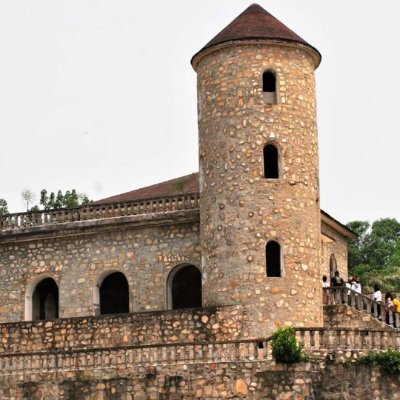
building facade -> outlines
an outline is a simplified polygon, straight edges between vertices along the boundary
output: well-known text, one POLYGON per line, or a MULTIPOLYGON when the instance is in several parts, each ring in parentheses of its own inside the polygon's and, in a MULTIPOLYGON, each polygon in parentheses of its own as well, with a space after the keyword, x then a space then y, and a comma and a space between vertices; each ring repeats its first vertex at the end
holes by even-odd
MULTIPOLYGON (((269 350, 269 339, 279 325, 294 326, 307 349, 325 358, 352 343, 356 350, 373 349, 372 343, 360 341, 360 329, 372 329, 396 343, 397 333, 377 319, 373 302, 368 302, 369 314, 344 302, 335 302, 336 295, 323 294, 321 280, 339 270, 343 277, 347 277, 347 242, 356 235, 319 208, 318 140, 316 118, 315 71, 321 60, 319 52, 258 5, 253 4, 194 56, 191 63, 198 76, 199 173, 193 174, 98 201, 76 209, 9 214, 0 218, 0 399, 145 399, 298 398, 321 399, 323 383, 328 384, 338 371, 331 367, 332 376, 326 375, 320 361, 287 371, 273 362, 269 350), (342 332, 346 332, 346 340, 332 347, 332 340, 342 332)), ((388 388, 370 383, 361 390, 392 394, 388 388)), ((348 386, 348 393, 360 395, 360 388, 348 386)), ((352 359, 352 354, 338 357, 352 359)))

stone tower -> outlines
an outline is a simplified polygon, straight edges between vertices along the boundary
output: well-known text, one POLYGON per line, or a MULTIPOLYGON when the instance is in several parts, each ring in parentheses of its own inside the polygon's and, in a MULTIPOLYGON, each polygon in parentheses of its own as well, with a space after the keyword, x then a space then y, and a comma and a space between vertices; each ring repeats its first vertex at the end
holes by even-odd
POLYGON ((243 304, 249 313, 250 335, 258 335, 275 330, 275 325, 280 323, 298 326, 322 326, 322 301, 320 267, 320 222, 316 99, 314 73, 321 60, 319 52, 258 5, 253 4, 223 30, 192 58, 192 64, 198 75, 198 108, 200 175, 200 210, 203 275, 203 302, 205 306, 243 304))

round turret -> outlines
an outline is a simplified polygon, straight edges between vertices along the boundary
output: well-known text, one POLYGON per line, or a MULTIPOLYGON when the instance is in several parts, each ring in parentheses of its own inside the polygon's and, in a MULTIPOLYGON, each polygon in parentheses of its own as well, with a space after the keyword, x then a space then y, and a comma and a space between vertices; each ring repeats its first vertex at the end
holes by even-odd
POLYGON ((203 268, 203 301, 205 306, 243 304, 249 311, 250 335, 264 335, 279 323, 286 323, 298 326, 322 326, 322 297, 320 279, 320 218, 318 172, 318 153, 314 72, 320 61, 319 52, 260 7, 252 5, 192 58, 192 64, 198 75, 199 148, 200 168, 200 218, 203 268))

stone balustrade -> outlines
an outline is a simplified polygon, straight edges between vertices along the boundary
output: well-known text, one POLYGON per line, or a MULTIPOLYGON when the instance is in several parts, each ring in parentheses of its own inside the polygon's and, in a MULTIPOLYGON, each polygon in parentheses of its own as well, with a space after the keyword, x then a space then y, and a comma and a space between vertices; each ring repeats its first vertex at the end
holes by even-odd
POLYGON ((42 210, 33 212, 15 213, 0 216, 0 231, 5 230, 13 230, 36 226, 66 223, 71 222, 101 219, 125 216, 170 212, 195 209, 199 208, 199 193, 189 193, 180 195, 161 197, 136 201, 130 201, 118 203, 98 204, 90 204, 78 208, 49 210, 42 210))
POLYGON ((195 342, 191 343, 170 344, 142 346, 130 346, 71 351, 59 351, 7 354, 0 355, 0 376, 22 373, 26 372, 31 373, 42 371, 49 372, 59 370, 111 369, 128 368, 140 366, 169 365, 201 363, 216 363, 236 361, 260 361, 272 357, 267 345, 268 338, 263 341, 248 340, 224 342, 204 343, 195 342))
MULTIPOLYGON (((270 338, 211 342, 195 342, 126 346, 119 346, 111 348, 104 348, 73 350, 47 351, 24 353, 9 353, 0 355, 0 376, 28 373, 79 370, 112 369, 127 369, 140 366, 145 367, 165 365, 219 363, 240 362, 252 362, 273 361, 270 338)), ((296 328, 296 337, 307 353, 325 356, 340 351, 360 354, 370 351, 378 351, 390 348, 395 349, 400 349, 400 335, 399 331, 355 329, 296 328)))
POLYGON ((400 332, 394 330, 376 329, 367 329, 337 328, 333 329, 315 328, 311 329, 307 328, 296 328, 297 340, 301 343, 306 351, 325 351, 327 352, 340 350, 343 351, 351 350, 356 351, 370 351, 383 350, 391 348, 400 350, 400 332))
POLYGON ((347 305, 355 309, 366 313, 375 317, 376 318, 389 325, 396 328, 400 328, 400 314, 392 310, 386 310, 383 304, 378 303, 369 297, 355 292, 345 287, 330 287, 324 289, 323 300, 325 305, 347 305))

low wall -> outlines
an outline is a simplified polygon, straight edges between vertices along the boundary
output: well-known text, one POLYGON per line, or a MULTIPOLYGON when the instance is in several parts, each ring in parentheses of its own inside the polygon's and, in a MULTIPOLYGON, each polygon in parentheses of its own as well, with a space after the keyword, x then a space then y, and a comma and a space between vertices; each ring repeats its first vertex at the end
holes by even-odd
POLYGON ((318 400, 361 399, 400 400, 400 380, 398 375, 383 375, 378 368, 353 365, 310 363, 291 366, 284 366, 263 362, 236 362, 234 363, 209 363, 189 365, 165 366, 161 365, 156 368, 148 369, 133 367, 127 370, 110 371, 104 370, 78 371, 68 374, 35 375, 31 381, 21 382, 17 379, 10 381, 0 380, 0 399, 5 400, 57 400, 172 400, 195 399, 206 400, 237 399, 318 400))
POLYGON ((56 350, 73 350, 97 348, 111 348, 121 346, 143 345, 194 342, 207 342, 239 339, 248 337, 244 322, 247 318, 247 311, 241 306, 220 307, 139 313, 121 315, 62 319, 51 321, 21 322, 0 324, 0 353, 23 353, 56 350))

